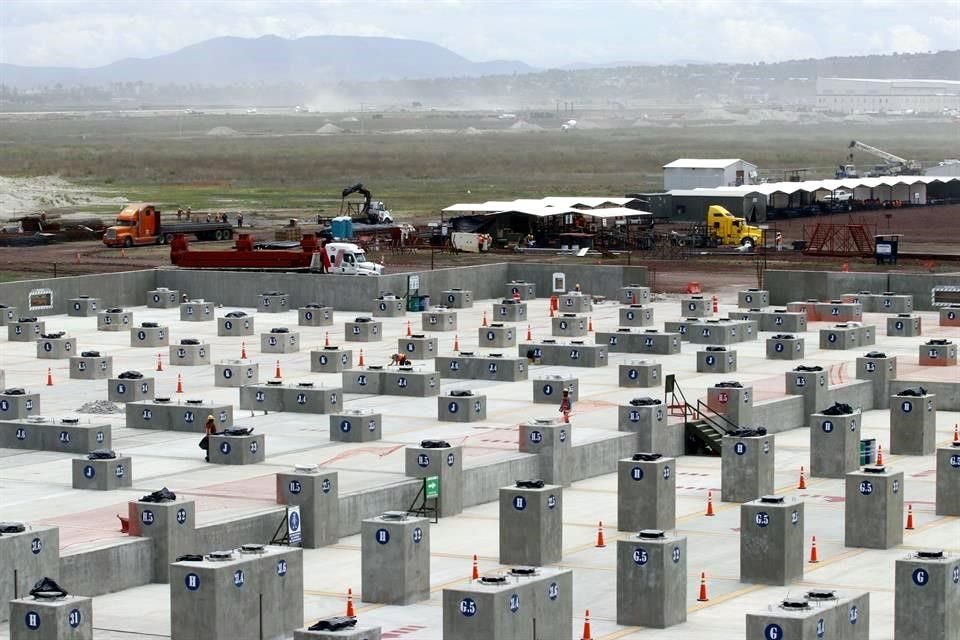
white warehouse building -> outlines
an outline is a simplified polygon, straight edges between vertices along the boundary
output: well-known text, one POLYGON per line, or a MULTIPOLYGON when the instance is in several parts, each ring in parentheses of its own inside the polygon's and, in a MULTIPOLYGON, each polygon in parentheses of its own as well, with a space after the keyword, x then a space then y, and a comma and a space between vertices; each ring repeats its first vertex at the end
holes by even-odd
POLYGON ((817 108, 826 111, 840 113, 886 113, 893 112, 938 113, 948 110, 960 109, 960 81, 928 79, 878 79, 819 77, 817 81, 817 108))
POLYGON ((757 166, 753 164, 740 159, 694 159, 680 158, 663 166, 664 190, 706 188, 748 185, 756 183, 756 176, 757 166))

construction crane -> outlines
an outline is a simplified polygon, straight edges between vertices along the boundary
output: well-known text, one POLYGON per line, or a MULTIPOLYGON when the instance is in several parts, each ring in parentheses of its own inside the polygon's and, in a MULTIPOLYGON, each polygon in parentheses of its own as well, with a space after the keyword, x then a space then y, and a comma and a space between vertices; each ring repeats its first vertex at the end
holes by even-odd
POLYGON ((381 201, 372 201, 372 194, 363 184, 359 183, 342 190, 342 197, 340 210, 341 216, 345 212, 352 217, 364 220, 369 224, 393 224, 393 217, 381 201), (360 193, 365 198, 362 207, 355 203, 347 203, 345 198, 355 193, 360 193))
MULTIPOLYGON (((878 176, 885 175, 920 175, 922 168, 919 162, 914 160, 907 160, 888 152, 856 140, 853 140, 849 143, 848 148, 855 149, 868 153, 883 160, 885 164, 875 166, 871 173, 878 176)), ((850 157, 852 161, 853 154, 851 151, 850 157)))

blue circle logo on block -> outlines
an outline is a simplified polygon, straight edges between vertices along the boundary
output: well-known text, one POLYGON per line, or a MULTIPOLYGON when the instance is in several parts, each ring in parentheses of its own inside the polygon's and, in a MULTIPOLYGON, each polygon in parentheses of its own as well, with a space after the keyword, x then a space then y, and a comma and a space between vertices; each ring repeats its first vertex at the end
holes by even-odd
POLYGON ((530 432, 529 437, 530 442, 534 443, 538 443, 542 442, 542 432, 538 430, 534 430, 530 432))
POLYGON ((509 608, 511 612, 515 613, 519 611, 520 607, 520 596, 517 594, 511 594, 509 602, 509 608))
POLYGON ((187 511, 183 508, 179 508, 176 514, 176 520, 178 524, 183 525, 187 522, 187 511))
POLYGON ((743 455, 747 452, 747 447, 745 443, 741 442, 737 442, 734 446, 734 452, 738 455, 743 455))
POLYGON ((299 480, 290 480, 288 484, 288 489, 289 493, 296 495, 302 492, 302 486, 299 480))
POLYGON ((430 463, 430 459, 428 454, 421 453, 417 455, 417 462, 418 466, 424 468, 428 467, 430 463))
POLYGON ((231 450, 231 445, 227 442, 222 442, 220 446, 220 450, 222 454, 227 455, 229 454, 231 450))
POLYGON ((960 468, 960 455, 951 455, 949 459, 949 463, 952 467, 956 468, 960 468))
POLYGON ((83 470, 83 474, 85 478, 90 479, 94 478, 96 473, 94 467, 90 465, 86 465, 83 470))
POLYGON ((637 565, 641 566, 645 565, 649 561, 648 552, 642 548, 638 547, 633 550, 633 560, 637 565))
POLYGON ((629 369, 628 372, 627 377, 632 380, 638 378, 638 370, 634 369, 629 369))
POLYGON ((955 566, 952 571, 952 580, 954 584, 960 584, 960 566, 955 566))
POLYGON ((817 620, 816 630, 816 634, 818 639, 824 639, 826 634, 826 630, 825 619, 821 618, 817 620))
POLYGON ((639 481, 643 479, 644 473, 642 468, 638 466, 634 466, 631 470, 630 474, 632 479, 636 481, 639 481))
POLYGON ((276 568, 276 572, 278 576, 283 577, 286 575, 288 570, 287 561, 283 559, 277 561, 276 568))
POLYGON ((552 385, 548 384, 545 384, 542 389, 544 395, 548 395, 546 396, 552 395, 553 391, 552 385))
POLYGON ((70 627, 74 628, 78 628, 82 621, 82 615, 79 609, 74 608, 70 611, 68 615, 68 623, 70 627))
POLYGON ((555 582, 551 582, 548 587, 547 592, 548 598, 551 600, 556 600, 559 596, 560 590, 559 585, 555 582))
POLYGON ((343 420, 340 424, 340 431, 344 433, 348 433, 351 429, 351 425, 349 421, 350 420, 343 420))
POLYGON ((901 408, 904 413, 908 413, 912 411, 913 407, 911 401, 903 401, 901 405, 901 408))
POLYGON ((146 525, 152 525, 154 521, 154 514, 152 510, 145 510, 141 512, 141 522, 146 525))
POLYGON ((912 579, 915 584, 922 587, 927 585, 929 581, 929 573, 924 568, 918 568, 913 571, 912 575, 912 579))
POLYGON ((770 518, 768 513, 764 512, 758 512, 755 516, 755 521, 756 525, 762 528, 768 526, 770 522, 770 518))
POLYGON ((416 527, 412 533, 412 539, 415 544, 419 544, 423 539, 423 533, 422 528, 416 527))
POLYGON ((330 492, 332 488, 332 482, 328 479, 324 479, 321 484, 321 488, 322 492, 326 494, 330 492))
POLYGON ((446 459, 447 465, 451 467, 454 466, 456 458, 455 459, 455 454, 451 452, 447 454, 447 458, 446 459))
POLYGON ((555 495, 549 495, 547 501, 547 506, 550 510, 551 509, 555 508, 557 504, 557 499, 555 495))
POLYGON ((662 476, 663 476, 663 480, 669 480, 671 476, 671 469, 669 465, 665 465, 663 469, 662 476))
POLYGON ((525 496, 515 496, 513 500, 513 505, 516 510, 521 511, 525 509, 527 502, 525 496))
POLYGON ((673 563, 678 563, 681 558, 681 550, 679 546, 674 546, 672 550, 671 556, 673 563))
POLYGON ((860 493, 865 496, 870 496, 873 492, 873 487, 872 482, 866 480, 862 480, 859 484, 858 488, 860 493))
POLYGON ((459 610, 462 615, 466 617, 473 617, 477 612, 477 607, 476 603, 473 599, 469 598, 465 598, 461 600, 459 606, 459 610))
POLYGON ((42 550, 42 541, 38 538, 33 538, 31 542, 31 552, 35 555, 39 554, 42 550))
POLYGON ((826 433, 830 433, 834 430, 834 426, 831 420, 826 420, 821 424, 822 430, 826 433))
POLYGON ((185 576, 184 581, 186 588, 190 591, 197 591, 200 587, 200 578, 197 574, 193 573, 189 573, 185 576))
POLYGON ((848 620, 850 624, 857 624, 859 616, 859 611, 856 605, 851 605, 848 614, 848 620))
POLYGON ((764 630, 764 640, 783 640, 784 636, 782 627, 779 625, 774 623, 766 626, 764 630))
POLYGON ((28 611, 25 617, 25 624, 28 629, 35 630, 39 629, 40 625, 40 617, 38 613, 34 611, 28 611))
POLYGON ((242 588, 245 583, 245 575, 243 569, 237 569, 233 575, 233 581, 234 585, 238 588, 242 588))
POLYGON ((451 401, 448 405, 448 412, 452 414, 458 412, 459 407, 457 403, 453 401, 451 401))
POLYGON ((384 545, 388 543, 390 538, 389 531, 383 528, 379 528, 375 533, 375 539, 379 544, 384 545))

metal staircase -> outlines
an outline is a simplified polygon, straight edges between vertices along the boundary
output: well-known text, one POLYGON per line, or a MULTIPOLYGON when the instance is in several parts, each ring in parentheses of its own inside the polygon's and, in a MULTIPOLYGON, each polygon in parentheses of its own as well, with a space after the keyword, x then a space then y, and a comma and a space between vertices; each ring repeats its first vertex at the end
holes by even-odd
POLYGON ((730 432, 738 430, 739 426, 724 416, 716 412, 701 400, 697 400, 695 405, 688 402, 676 381, 674 374, 665 376, 665 403, 668 407, 669 415, 683 418, 685 429, 685 455, 720 456, 722 448, 722 437, 730 432))

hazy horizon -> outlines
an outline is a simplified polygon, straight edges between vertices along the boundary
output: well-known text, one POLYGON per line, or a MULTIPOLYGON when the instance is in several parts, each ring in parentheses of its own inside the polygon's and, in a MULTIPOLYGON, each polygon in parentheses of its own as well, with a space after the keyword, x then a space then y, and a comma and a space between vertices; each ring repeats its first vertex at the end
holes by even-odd
POLYGON ((0 6, 0 62, 27 66, 96 67, 129 57, 152 58, 219 36, 254 38, 270 34, 288 38, 322 35, 380 36, 434 42, 472 61, 516 60, 544 69, 579 64, 603 65, 613 63, 666 64, 687 61, 747 63, 839 56, 921 52, 960 48, 960 0, 917 0, 908 4, 887 0, 851 0, 847 2, 784 0, 594 0, 587 2, 532 0, 513 2, 470 0, 407 0, 401 3, 360 0, 190 2, 177 0, 155 3, 43 0, 8 0, 0 6))

